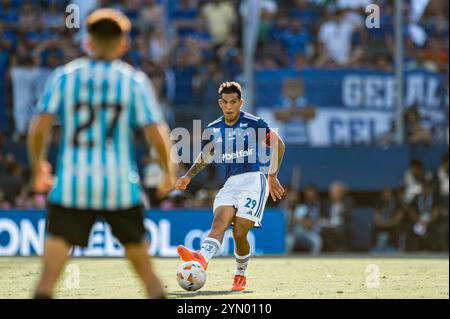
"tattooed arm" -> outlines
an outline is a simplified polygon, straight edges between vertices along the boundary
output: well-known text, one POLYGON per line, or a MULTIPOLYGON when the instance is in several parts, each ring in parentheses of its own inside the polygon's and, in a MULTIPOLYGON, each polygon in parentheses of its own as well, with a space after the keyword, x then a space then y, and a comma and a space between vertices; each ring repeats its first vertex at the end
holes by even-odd
POLYGON ((180 177, 176 183, 176 186, 177 190, 185 190, 187 186, 190 182, 193 177, 197 175, 200 171, 202 171, 205 166, 209 164, 211 159, 213 155, 212 151, 207 152, 204 148, 200 154, 199 154, 194 162, 194 163, 188 171, 184 176, 180 177))

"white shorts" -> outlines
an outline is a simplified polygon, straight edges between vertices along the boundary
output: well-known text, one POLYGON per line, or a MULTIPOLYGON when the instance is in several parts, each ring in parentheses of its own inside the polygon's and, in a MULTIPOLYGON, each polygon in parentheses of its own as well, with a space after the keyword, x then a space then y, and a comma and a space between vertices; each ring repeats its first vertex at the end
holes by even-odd
POLYGON ((229 177, 217 194, 214 201, 214 212, 218 206, 232 206, 237 209, 236 216, 250 220, 255 222, 255 227, 260 227, 266 202, 269 194, 269 188, 265 175, 259 172, 250 172, 229 177))

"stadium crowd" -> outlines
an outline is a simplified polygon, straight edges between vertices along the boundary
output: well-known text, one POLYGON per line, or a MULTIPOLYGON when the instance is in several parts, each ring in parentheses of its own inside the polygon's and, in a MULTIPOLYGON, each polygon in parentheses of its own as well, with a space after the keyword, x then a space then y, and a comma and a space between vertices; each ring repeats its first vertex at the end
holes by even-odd
MULTIPOLYGON (((132 20, 131 49, 123 59, 150 75, 170 126, 190 127, 193 118, 207 123, 220 116, 219 109, 211 106, 217 104, 217 85, 226 80, 242 81, 243 52, 242 47, 242 16, 249 13, 249 0, 191 0, 169 1, 147 0, 98 0, 88 1, 0 0, 0 76, 4 85, 0 85, 0 130, 0 150, 6 142, 23 146, 29 121, 36 111, 36 104, 48 76, 56 67, 84 54, 83 34, 86 30, 66 27, 67 7, 72 2, 80 7, 81 19, 96 7, 113 7, 121 10, 132 20)), ((307 67, 338 68, 367 68, 383 71, 393 71, 393 1, 339 0, 263 0, 255 64, 256 70, 299 69, 307 67), (370 2, 381 6, 381 28, 365 29, 365 8, 370 2)), ((445 155, 438 171, 431 175, 425 172, 420 162, 413 161, 398 189, 381 190, 375 216, 373 249, 434 250, 448 250, 448 155, 445 155)), ((328 194, 320 194, 313 184, 298 192, 290 189, 284 203, 289 225, 291 250, 306 249, 317 255, 320 251, 346 250, 351 249, 352 209, 351 191, 341 182, 331 183, 328 194)), ((448 2, 432 0, 419 20, 410 4, 406 6, 405 60, 406 70, 423 69, 448 75, 448 2)), ((209 166, 200 179, 194 181, 190 192, 173 194, 167 199, 159 199, 156 189, 160 172, 157 162, 149 153, 140 158, 147 205, 161 208, 210 207, 221 182, 214 166, 209 166)), ((45 198, 30 189, 28 168, 17 160, 17 155, 1 151, 0 156, 0 208, 45 208, 45 198)), ((433 140, 433 132, 420 125, 420 115, 412 111, 405 112, 407 141, 411 143, 428 143, 433 140)), ((306 119, 314 117, 314 108, 302 116, 306 119)), ((186 166, 180 164, 180 171, 187 170, 186 166)))
MULTIPOLYGON (((402 180, 397 189, 386 188, 380 191, 379 197, 373 207, 374 213, 372 223, 372 248, 374 252, 414 251, 420 250, 439 251, 448 251, 449 201, 449 159, 448 154, 443 155, 439 166, 436 172, 427 172, 419 160, 413 160, 409 168, 404 172, 402 180)), ((353 207, 352 200, 347 188, 342 182, 336 181, 330 185, 328 193, 321 197, 317 188, 313 185, 306 186, 302 192, 290 191, 285 203, 290 225, 288 246, 291 251, 298 249, 308 250, 313 254, 319 254, 322 250, 329 251, 348 251, 351 247, 351 235, 354 224, 352 211, 353 207)))
MULTIPOLYGON (((170 124, 178 126, 193 118, 200 118, 206 123, 219 116, 218 109, 210 106, 216 102, 217 85, 226 80, 242 80, 243 51, 242 46, 242 16, 247 14, 249 1, 215 0, 211 1, 189 0, 172 1, 138 0, 129 1, 111 0, 95 0, 91 1, 71 1, 80 7, 81 20, 91 10, 97 7, 113 7, 124 11, 134 24, 131 34, 131 49, 125 57, 126 61, 144 70, 152 79, 170 124), (190 105, 199 106, 194 109, 190 105)), ((329 68, 367 68, 386 71, 393 70, 393 1, 341 0, 336 1, 306 0, 263 0, 255 66, 257 70, 269 70, 285 68, 300 69, 311 66, 329 68), (380 28, 365 28, 365 6, 372 2, 380 6, 380 28)), ((6 103, 0 113, 0 117, 7 118, 6 130, 14 130, 15 140, 25 136, 28 121, 35 111, 35 105, 47 77, 54 68, 83 54, 83 40, 84 28, 67 28, 65 24, 69 13, 65 10, 70 1, 11 0, 1 0, 0 6, 0 63, 7 63, 6 82, 6 103)), ((448 3, 431 0, 420 20, 414 17, 413 6, 405 6, 405 30, 405 61, 407 70, 420 68, 448 74, 448 3)))

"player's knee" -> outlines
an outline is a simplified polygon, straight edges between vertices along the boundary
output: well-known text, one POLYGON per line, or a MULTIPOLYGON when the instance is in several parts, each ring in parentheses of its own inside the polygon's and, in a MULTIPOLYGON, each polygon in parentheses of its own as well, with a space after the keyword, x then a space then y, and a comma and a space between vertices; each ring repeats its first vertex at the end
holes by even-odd
POLYGON ((233 228, 233 236, 236 241, 243 241, 247 239, 247 235, 249 230, 246 228, 241 226, 235 225, 233 228))

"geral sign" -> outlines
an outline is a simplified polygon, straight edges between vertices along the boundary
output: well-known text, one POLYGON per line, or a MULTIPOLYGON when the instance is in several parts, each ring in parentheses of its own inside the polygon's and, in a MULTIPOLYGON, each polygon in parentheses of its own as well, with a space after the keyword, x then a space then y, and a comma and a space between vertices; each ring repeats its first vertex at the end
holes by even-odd
MULTIPOLYGON (((395 80, 393 76, 366 74, 351 74, 343 77, 342 84, 342 101, 344 107, 354 109, 393 110, 395 106, 395 80)), ((429 75, 425 73, 410 73, 405 80, 405 106, 411 106, 416 104, 422 108, 435 109, 442 107, 442 88, 441 79, 434 75, 429 75)))
MULTIPOLYGON (((19 256, 42 255, 45 232, 45 218, 40 219, 36 228, 31 221, 23 218, 19 223, 7 218, 0 218, 0 256, 19 256)), ((184 242, 175 243, 171 243, 171 224, 169 220, 165 219, 160 219, 158 223, 146 218, 145 221, 145 227, 148 233, 150 245, 148 250, 149 254, 167 257, 178 256, 176 249, 177 245, 182 244, 192 248, 197 246, 207 234, 210 230, 192 229, 187 232, 184 238, 184 242)), ((88 247, 84 248, 76 247, 70 254, 74 256, 87 256, 91 257, 104 256, 112 257, 117 256, 123 256, 124 252, 123 248, 118 241, 112 234, 110 226, 103 222, 98 222, 93 225, 90 237, 88 247)), ((232 230, 226 231, 220 253, 222 255, 227 255, 233 251, 232 240, 232 230)), ((255 237, 253 233, 249 233, 249 239, 251 247, 255 247, 255 237)))

